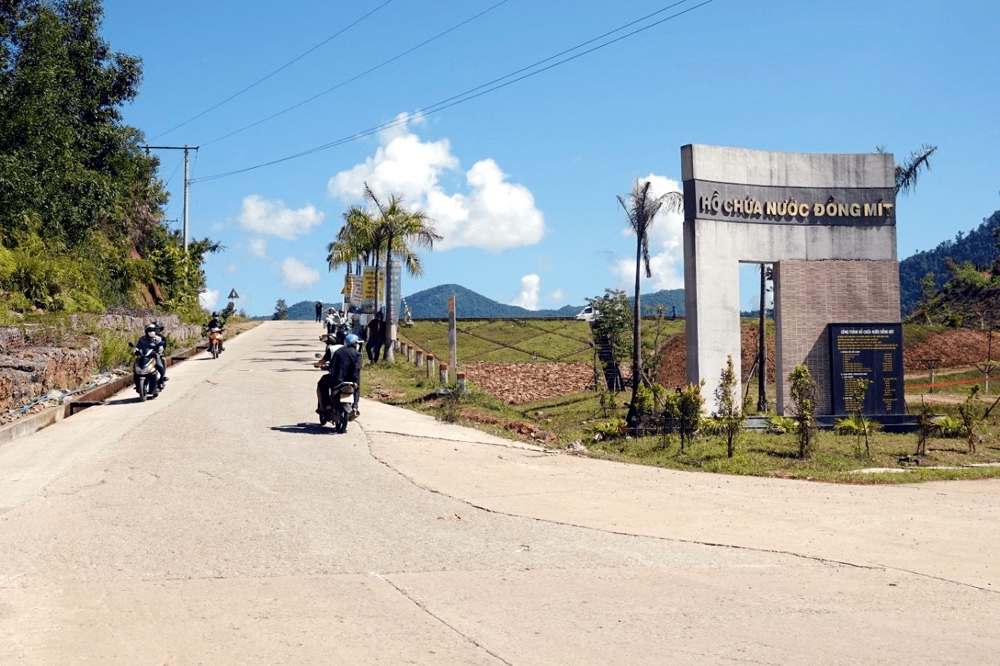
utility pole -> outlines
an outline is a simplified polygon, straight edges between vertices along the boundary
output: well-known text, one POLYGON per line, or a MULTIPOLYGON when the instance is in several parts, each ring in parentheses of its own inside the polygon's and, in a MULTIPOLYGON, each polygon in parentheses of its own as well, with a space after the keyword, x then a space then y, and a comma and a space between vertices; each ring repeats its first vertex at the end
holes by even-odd
POLYGON ((189 170, 189 151, 193 150, 196 151, 200 148, 197 146, 192 147, 187 145, 181 146, 154 146, 146 145, 144 147, 148 156, 150 150, 184 150, 184 173, 182 231, 183 237, 183 248, 186 256, 188 252, 188 233, 189 189, 190 185, 189 170))

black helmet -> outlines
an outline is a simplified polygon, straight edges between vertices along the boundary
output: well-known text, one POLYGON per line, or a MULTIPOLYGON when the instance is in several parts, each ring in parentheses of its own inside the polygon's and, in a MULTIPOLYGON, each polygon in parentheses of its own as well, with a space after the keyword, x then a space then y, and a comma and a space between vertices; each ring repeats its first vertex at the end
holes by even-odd
POLYGON ((218 312, 212 312, 212 316, 213 318, 217 318, 218 316, 218 312))

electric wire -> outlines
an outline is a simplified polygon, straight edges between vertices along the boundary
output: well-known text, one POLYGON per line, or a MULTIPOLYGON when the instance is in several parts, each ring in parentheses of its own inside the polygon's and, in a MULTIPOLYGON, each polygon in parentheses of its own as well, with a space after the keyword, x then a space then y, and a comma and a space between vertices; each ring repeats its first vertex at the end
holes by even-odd
POLYGON ((220 107, 262 83, 326 44, 369 17, 393 1, 387 0, 369 12, 313 47, 254 82, 212 106, 180 123, 151 138, 151 142, 176 130, 220 107))
POLYGON ((243 132, 282 115, 330 93, 375 71, 417 50, 475 20, 509 1, 510 0, 502 0, 479 13, 416 45, 380 63, 315 95, 253 123, 213 139, 199 144, 203 146, 210 145, 243 132))
POLYGON ((546 58, 526 67, 410 114, 402 114, 397 118, 359 132, 297 153, 249 167, 206 176, 190 182, 199 183, 229 177, 296 159, 342 145, 447 109, 472 100, 572 61, 643 32, 714 2, 714 0, 704 0, 700 3, 603 43, 552 63, 539 69, 534 69, 540 65, 615 33, 644 20, 649 17, 683 4, 690 0, 681 0, 644 18, 636 20, 553 56, 546 58))
POLYGON ((168 186, 180 167, 183 162, 183 156, 176 161, 175 166, 168 177, 164 182, 164 186, 168 186))

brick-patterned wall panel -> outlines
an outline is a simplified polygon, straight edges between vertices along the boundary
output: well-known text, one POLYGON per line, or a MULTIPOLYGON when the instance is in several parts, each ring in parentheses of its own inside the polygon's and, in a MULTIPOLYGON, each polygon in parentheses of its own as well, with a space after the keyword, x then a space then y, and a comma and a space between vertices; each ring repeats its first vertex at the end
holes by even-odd
POLYGON ((781 375, 783 412, 791 413, 788 374, 794 366, 803 362, 807 364, 818 387, 820 414, 829 414, 832 409, 830 365, 827 325, 831 323, 892 323, 900 321, 899 271, 897 261, 840 260, 806 261, 780 261, 775 265, 778 350, 778 362, 781 375))

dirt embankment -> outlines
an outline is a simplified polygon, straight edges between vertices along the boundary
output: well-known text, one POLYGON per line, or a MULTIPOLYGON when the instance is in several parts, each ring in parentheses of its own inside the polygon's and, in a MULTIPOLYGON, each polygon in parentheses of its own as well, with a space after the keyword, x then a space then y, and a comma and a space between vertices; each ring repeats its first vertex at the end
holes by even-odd
MULTIPOLYGON (((482 390, 511 404, 523 404, 587 390, 593 386, 593 367, 586 363, 471 363, 464 366, 467 378, 482 390)), ((904 368, 907 373, 927 371, 924 359, 936 359, 938 368, 969 366, 987 359, 988 339, 987 332, 969 329, 949 329, 941 332, 929 334, 919 342, 904 348, 904 368)), ((657 378, 658 383, 670 389, 684 386, 686 382, 685 369, 685 334, 681 333, 666 340, 661 347, 661 356, 657 378)), ((757 353, 757 326, 749 325, 741 328, 741 372, 745 380, 754 372, 757 353)), ((769 338, 767 353, 768 382, 775 382, 774 341, 769 338)), ((1000 348, 991 351, 991 358, 1000 357, 1000 348)), ((1000 347, 1000 336, 996 336, 995 347, 1000 347)))
MULTIPOLYGON (((661 347, 660 360, 657 378, 658 384, 671 389, 686 386, 686 336, 683 332, 666 340, 661 347)), ((756 372, 755 362, 758 354, 758 328, 753 325, 741 326, 741 375, 745 380, 752 372, 756 372)), ((775 380, 775 362, 773 337, 767 341, 767 381, 772 384, 775 380)))
POLYGON ((970 366, 977 363, 983 363, 988 357, 996 361, 1000 355, 1000 335, 995 334, 991 345, 988 331, 964 328, 955 328, 927 334, 923 339, 908 347, 904 345, 904 369, 906 373, 926 373, 931 363, 937 368, 950 368, 970 366))

